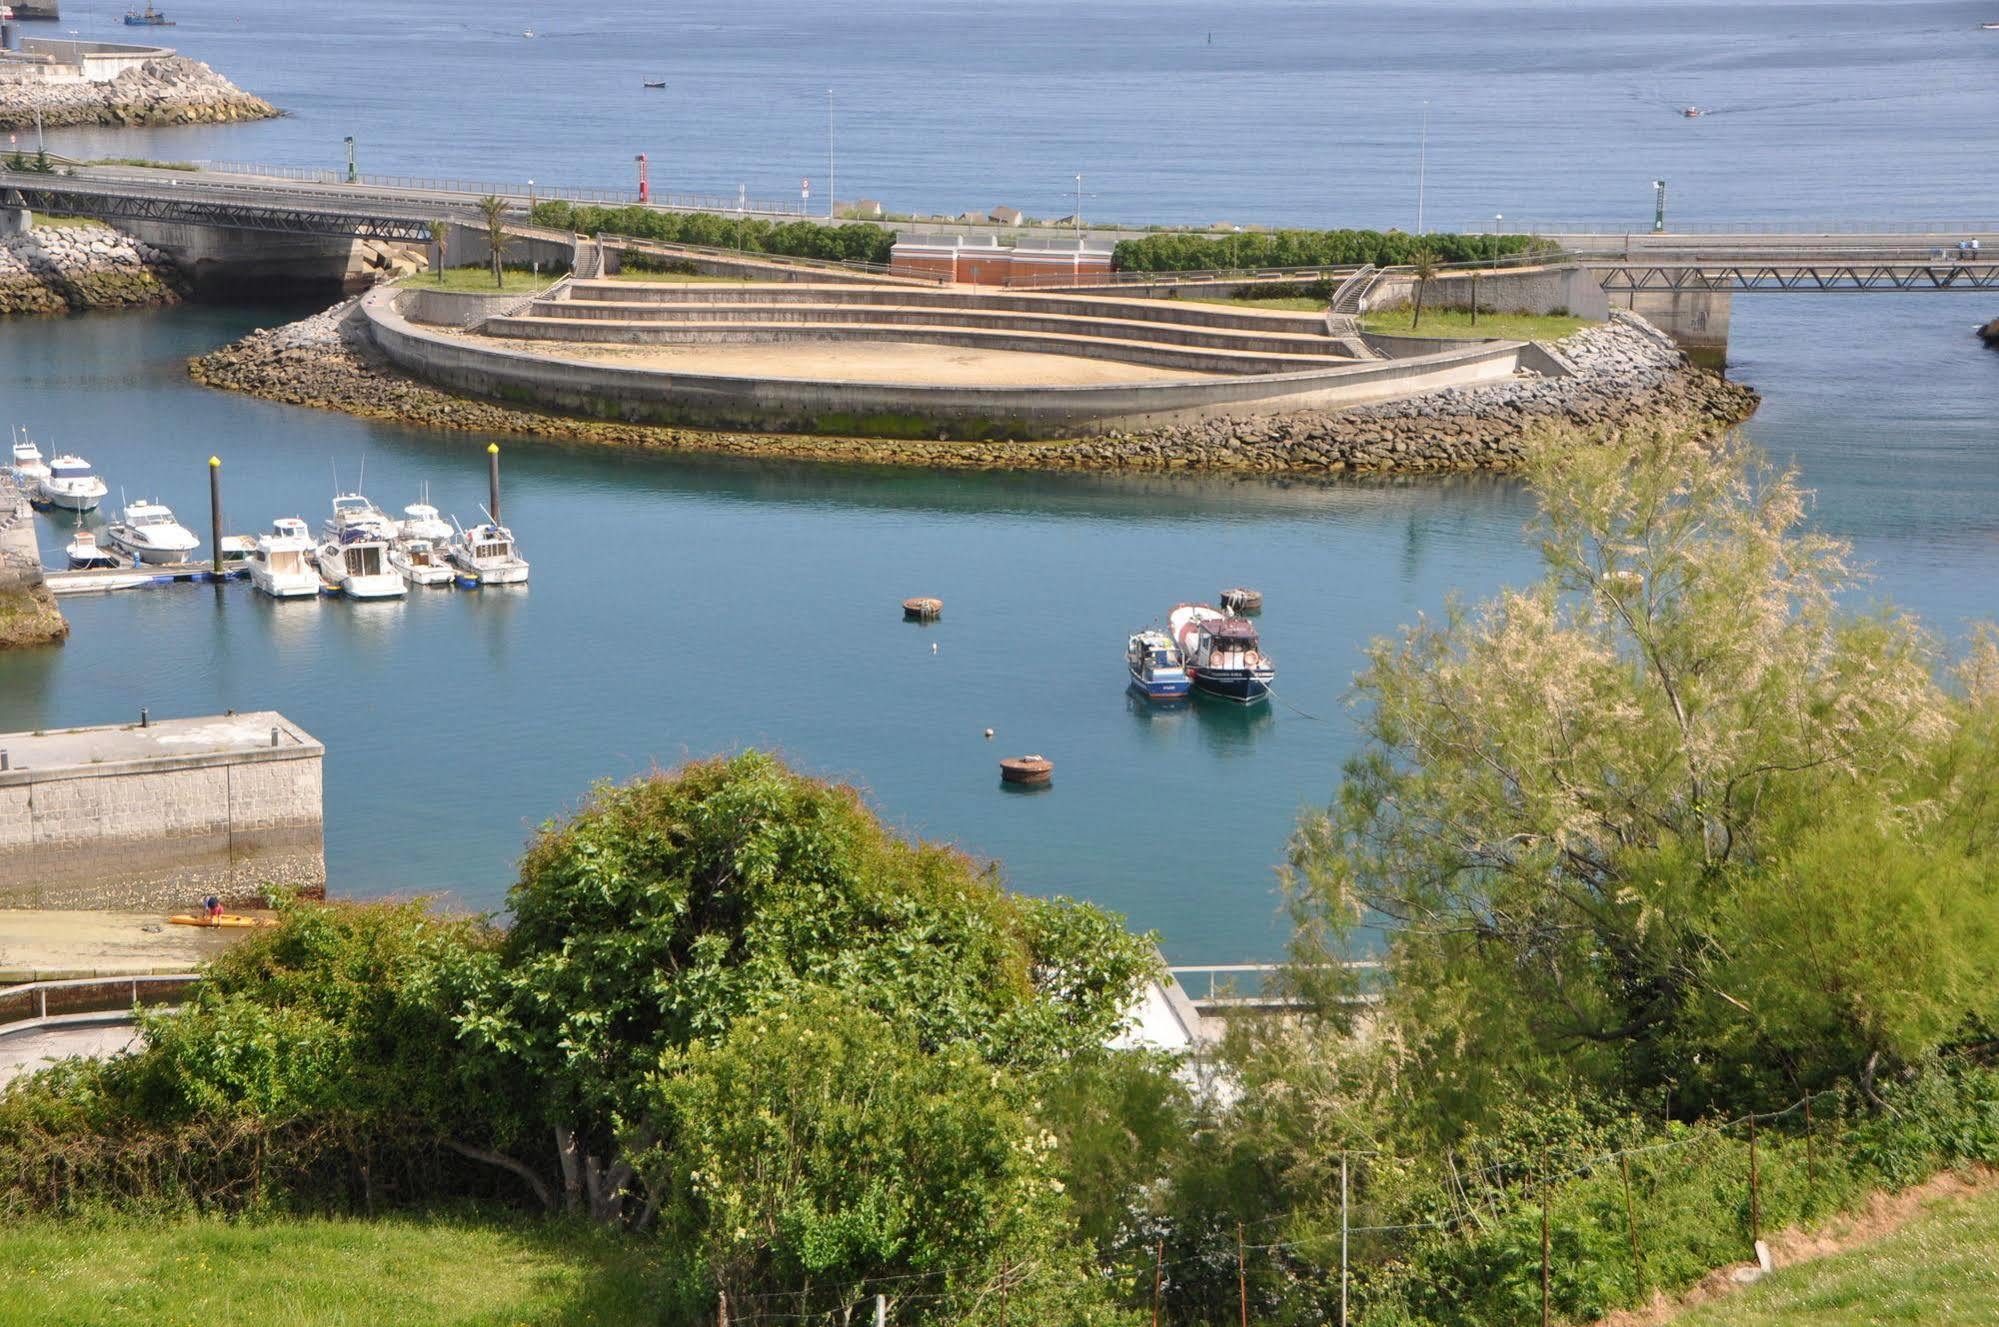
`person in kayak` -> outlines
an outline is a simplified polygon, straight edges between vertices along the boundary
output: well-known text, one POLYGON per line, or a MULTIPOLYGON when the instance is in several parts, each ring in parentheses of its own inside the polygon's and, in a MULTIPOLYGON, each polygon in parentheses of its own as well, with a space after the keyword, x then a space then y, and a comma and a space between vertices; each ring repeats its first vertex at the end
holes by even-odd
POLYGON ((203 900, 203 908, 209 925, 218 925, 223 915, 223 906, 219 897, 211 894, 203 900))

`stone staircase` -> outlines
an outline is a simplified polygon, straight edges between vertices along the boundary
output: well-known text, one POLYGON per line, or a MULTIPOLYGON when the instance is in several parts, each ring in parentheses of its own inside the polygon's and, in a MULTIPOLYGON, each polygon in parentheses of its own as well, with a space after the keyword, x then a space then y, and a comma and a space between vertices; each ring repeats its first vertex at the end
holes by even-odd
POLYGON ((1320 369, 1374 357, 1346 320, 1337 328, 1321 314, 1279 312, 1179 301, 954 287, 922 288, 820 284, 649 283, 581 279, 486 322, 480 330, 488 336, 546 341, 641 345, 696 345, 810 341, 915 343, 1099 358, 1202 374, 1273 374, 1320 369))

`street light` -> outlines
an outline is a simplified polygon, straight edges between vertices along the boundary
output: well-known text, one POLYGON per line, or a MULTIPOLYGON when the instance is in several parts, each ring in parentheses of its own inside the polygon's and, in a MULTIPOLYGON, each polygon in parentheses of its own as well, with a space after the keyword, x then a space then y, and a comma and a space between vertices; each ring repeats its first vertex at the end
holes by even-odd
POLYGON ((1652 183, 1655 190, 1655 218, 1653 228, 1653 233, 1663 233, 1665 229, 1665 221, 1667 185, 1663 179, 1655 179, 1652 183))
POLYGON ((827 103, 828 143, 829 165, 827 199, 829 221, 835 218, 835 200, 837 192, 835 164, 834 113, 834 94, 832 88, 826 90, 827 103))
POLYGON ((351 134, 343 138, 347 156, 347 183, 358 183, 358 177, 355 156, 355 139, 351 134))
POLYGON ((1501 255, 1500 251, 1503 220, 1503 214, 1495 213, 1495 225, 1493 235, 1493 264, 1495 268, 1499 267, 1501 255))
POLYGON ((529 201, 529 207, 530 219, 536 206, 535 183, 531 177, 527 182, 529 201))

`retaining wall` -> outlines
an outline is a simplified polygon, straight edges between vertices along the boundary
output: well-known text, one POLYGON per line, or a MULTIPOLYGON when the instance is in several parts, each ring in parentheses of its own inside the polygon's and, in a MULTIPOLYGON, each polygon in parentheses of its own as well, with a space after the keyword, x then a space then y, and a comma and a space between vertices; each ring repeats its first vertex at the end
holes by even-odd
POLYGON ((11 767, 0 771, 0 907, 185 910, 212 892, 237 905, 257 902, 275 885, 317 894, 324 890, 321 784, 323 746, 276 713, 265 712, 209 719, 162 721, 146 729, 130 726, 0 736, 11 767))
POLYGON ((574 359, 428 331, 400 312, 396 290, 383 289, 362 297, 360 308, 374 344, 394 365, 420 379, 490 399, 550 407, 594 417, 703 427, 891 437, 1052 437, 1104 431, 1108 427, 1181 421, 1221 411, 1275 412, 1332 408, 1509 378, 1522 367, 1525 342, 1482 343, 1396 361, 1373 361, 1279 374, 1069 386, 959 386, 776 379, 671 372, 611 362, 574 359))
MULTIPOLYGON (((1611 306, 1594 272, 1584 266, 1513 268, 1478 273, 1476 285, 1480 309, 1491 312, 1542 315, 1563 312, 1593 321, 1607 318, 1611 306)), ((1470 273, 1450 272, 1434 278, 1427 284, 1425 303, 1428 308, 1470 308, 1474 282, 1470 273)), ((1364 312, 1395 307, 1412 303, 1415 283, 1412 278, 1399 271, 1376 282, 1363 301, 1364 312)))

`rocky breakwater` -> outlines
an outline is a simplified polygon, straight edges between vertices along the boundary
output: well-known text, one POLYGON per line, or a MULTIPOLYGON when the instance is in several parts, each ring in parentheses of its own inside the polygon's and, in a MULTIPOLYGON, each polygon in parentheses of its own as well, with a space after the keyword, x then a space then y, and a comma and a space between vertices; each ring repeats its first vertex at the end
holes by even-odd
POLYGON ((43 577, 31 510, 24 496, 10 477, 0 477, 0 650, 59 644, 69 635, 69 627, 43 577))
POLYGON ((76 310, 153 305, 175 302, 185 294, 185 280, 167 255, 106 226, 35 226, 26 235, 0 242, 0 314, 55 313, 76 310))
POLYGON ((146 127, 222 123, 273 118, 282 113, 267 102, 244 91, 205 64, 183 56, 167 55, 126 70, 108 81, 55 81, 32 69, 0 69, 0 129, 33 126, 38 111, 46 127, 86 125, 146 127))
POLYGON ((374 354, 353 300, 296 324, 265 330, 190 362, 191 376, 207 385, 289 403, 427 427, 599 442, 664 450, 940 467, 1315 473, 1422 472, 1513 468, 1526 456, 1537 430, 1560 424, 1607 432, 1643 419, 1676 418, 1723 426, 1747 418, 1759 400, 1753 391, 1692 366, 1662 333, 1630 315, 1574 335, 1554 347, 1573 371, 1567 376, 1533 376, 1342 411, 1214 419, 1077 440, 1030 442, 919 441, 709 432, 579 418, 455 394, 403 375, 374 354))

